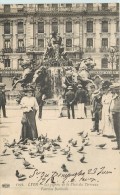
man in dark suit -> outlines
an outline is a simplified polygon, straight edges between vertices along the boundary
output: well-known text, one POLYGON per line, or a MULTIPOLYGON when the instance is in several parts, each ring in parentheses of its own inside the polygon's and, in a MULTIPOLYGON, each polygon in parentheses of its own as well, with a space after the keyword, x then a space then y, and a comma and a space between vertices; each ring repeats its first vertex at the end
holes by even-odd
POLYGON ((75 94, 72 90, 74 89, 70 86, 67 88, 68 90, 65 95, 65 98, 67 106, 68 118, 69 120, 70 118, 70 108, 72 111, 72 117, 74 120, 75 116, 74 110, 75 98, 75 94))
POLYGON ((120 83, 115 83, 117 84, 113 84, 114 90, 115 90, 117 95, 115 99, 114 100, 114 105, 112 109, 113 120, 114 130, 116 135, 117 147, 111 149, 116 150, 120 150, 120 83))
POLYGON ((0 97, 1 95, 0 99, 1 103, 0 104, 0 109, 1 111, 1 107, 3 112, 3 117, 6 118, 7 118, 6 113, 6 107, 5 109, 6 102, 5 89, 5 84, 4 83, 0 83, 0 87, 1 91, 0 89, 1 92, 0 97))
POLYGON ((2 108, 3 113, 3 117, 6 118, 7 117, 6 114, 6 107, 5 109, 6 101, 5 88, 5 84, 4 83, 0 83, 0 112, 2 108))
POLYGON ((75 97, 76 95, 77 107, 78 105, 79 118, 83 119, 86 118, 85 113, 85 104, 87 101, 87 94, 85 90, 83 88, 81 84, 80 85, 79 83, 78 88, 76 92, 76 93, 75 97))

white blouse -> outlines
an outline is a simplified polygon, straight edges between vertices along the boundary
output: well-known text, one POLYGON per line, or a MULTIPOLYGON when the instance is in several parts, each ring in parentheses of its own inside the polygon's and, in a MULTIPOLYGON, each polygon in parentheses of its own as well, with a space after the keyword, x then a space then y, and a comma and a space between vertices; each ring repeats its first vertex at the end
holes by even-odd
POLYGON ((24 112, 29 112, 29 111, 34 109, 37 110, 38 110, 38 106, 39 108, 37 101, 35 97, 28 97, 26 96, 22 98, 20 104, 23 111, 24 112))

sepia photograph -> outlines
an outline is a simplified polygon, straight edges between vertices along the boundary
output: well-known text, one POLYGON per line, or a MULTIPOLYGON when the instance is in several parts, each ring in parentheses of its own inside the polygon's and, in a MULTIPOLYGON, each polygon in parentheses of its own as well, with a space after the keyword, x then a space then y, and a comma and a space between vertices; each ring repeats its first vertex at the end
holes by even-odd
POLYGON ((52 195, 56 194, 77 195, 120 195, 120 25, 119 21, 120 15, 120 6, 119 1, 65 1, 48 1, 38 0, 32 1, 28 0, 22 1, 0 1, 0 195, 32 195, 52 195))

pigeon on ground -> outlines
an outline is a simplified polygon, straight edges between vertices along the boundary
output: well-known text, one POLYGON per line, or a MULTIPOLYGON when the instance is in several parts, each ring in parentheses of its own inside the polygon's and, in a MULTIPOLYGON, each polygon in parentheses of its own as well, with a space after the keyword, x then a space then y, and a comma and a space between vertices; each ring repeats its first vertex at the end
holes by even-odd
POLYGON ((54 141, 53 139, 52 142, 51 142, 54 147, 59 147, 60 149, 60 145, 55 142, 54 141))
POLYGON ((90 146, 90 145, 89 141, 88 141, 84 143, 84 146, 90 146))
POLYGON ((16 170, 16 174, 15 174, 19 181, 25 180, 26 179, 26 175, 22 174, 20 174, 18 170, 16 170))
POLYGON ((5 156, 7 151, 7 148, 5 148, 2 152, 2 156, 5 156))
POLYGON ((81 136, 82 136, 84 132, 85 131, 82 131, 77 134, 81 136))
POLYGON ((61 167, 63 171, 64 172, 68 172, 68 171, 65 164, 64 163, 61 167))
POLYGON ((26 167, 30 165, 31 165, 27 160, 26 162, 25 158, 23 158, 24 162, 23 163, 24 166, 26 167))
POLYGON ((67 159, 69 161, 71 161, 71 155, 73 154, 69 153, 68 152, 67 159))
POLYGON ((106 146, 106 143, 97 145, 95 146, 98 147, 102 149, 106 146))
POLYGON ((60 136, 60 134, 57 138, 58 143, 59 142, 62 142, 62 140, 60 136))
POLYGON ((14 147, 15 145, 16 143, 17 145, 15 138, 11 144, 7 143, 4 145, 7 146, 10 148, 14 147))
POLYGON ((73 147, 76 147, 77 145, 77 139, 76 141, 72 141, 71 143, 73 147))
POLYGON ((84 139, 88 137, 88 133, 87 132, 85 136, 82 136, 84 139))
POLYGON ((30 165, 25 167, 27 169, 35 169, 35 166, 31 164, 30 165))
POLYGON ((28 147, 24 145, 20 144, 19 143, 19 148, 24 151, 28 150, 28 147))
POLYGON ((67 155, 70 151, 71 147, 70 149, 70 146, 67 145, 66 148, 61 150, 63 153, 63 155, 67 155))
POLYGON ((84 148, 84 146, 80 146, 82 147, 76 152, 80 153, 83 152, 84 148))
POLYGON ((86 163, 84 154, 83 156, 80 160, 81 163, 86 163))
POLYGON ((68 143, 71 143, 73 139, 72 137, 69 141, 68 139, 68 143))
POLYGON ((43 160, 45 159, 44 155, 41 155, 40 159, 42 163, 46 162, 43 160))
POLYGON ((14 155, 17 159, 21 159, 22 157, 21 158, 22 153, 19 151, 12 150, 12 151, 14 155))

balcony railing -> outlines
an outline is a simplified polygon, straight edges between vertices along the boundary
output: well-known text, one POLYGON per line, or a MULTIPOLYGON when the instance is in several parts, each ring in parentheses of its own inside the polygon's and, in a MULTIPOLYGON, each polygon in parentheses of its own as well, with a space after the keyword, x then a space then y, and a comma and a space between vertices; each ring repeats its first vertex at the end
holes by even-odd
POLYGON ((79 3, 79 6, 77 5, 73 7, 64 7, 66 6, 60 7, 59 3, 58 6, 58 7, 45 6, 40 8, 40 7, 37 6, 37 5, 33 7, 29 7, 24 5, 18 6, 14 8, 11 7, 10 10, 10 12, 4 12, 4 8, 0 8, 0 13, 5 14, 20 13, 27 12, 25 13, 30 12, 41 12, 39 13, 48 12, 79 12, 92 13, 96 12, 94 13, 104 13, 119 12, 119 10, 114 7, 116 6, 109 6, 109 8, 105 10, 103 10, 100 6, 96 6, 89 10, 85 5, 86 4, 82 4, 80 5, 79 3))
POLYGON ((11 48, 4 48, 3 51, 5 53, 12 53, 13 51, 13 49, 11 48))
POLYGON ((26 48, 25 47, 21 47, 16 49, 16 53, 25 53, 26 52, 26 48))
POLYGON ((101 49, 100 47, 100 52, 109 52, 109 48, 107 47, 102 47, 101 49))
POLYGON ((88 52, 93 53, 97 50, 94 48, 85 48, 85 52, 88 52))

